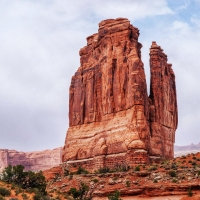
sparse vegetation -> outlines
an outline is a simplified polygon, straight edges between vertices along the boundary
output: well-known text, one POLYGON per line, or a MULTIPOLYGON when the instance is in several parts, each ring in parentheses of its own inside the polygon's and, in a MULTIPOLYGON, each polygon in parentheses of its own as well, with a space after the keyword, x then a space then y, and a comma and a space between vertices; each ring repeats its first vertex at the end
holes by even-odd
POLYGON ((188 195, 189 197, 193 196, 192 190, 190 186, 188 190, 188 195))
POLYGON ((110 168, 106 167, 105 168, 101 168, 94 172, 98 174, 107 173, 111 171, 110 168))
POLYGON ((172 183, 177 183, 179 181, 177 179, 173 178, 172 181, 172 183))
MULTIPOLYGON (((30 191, 35 193, 35 195, 34 200, 37 200, 37 196, 41 196, 38 199, 42 200, 46 198, 46 181, 41 171, 40 172, 24 171, 24 166, 20 165, 12 166, 10 165, 4 169, 2 175, 1 180, 9 184, 11 183, 10 189, 16 190, 15 191, 15 195, 17 196, 21 193, 22 193, 22 197, 24 200, 28 199, 28 197, 24 192, 24 191, 28 192, 30 191)), ((9 194, 11 193, 7 193, 7 196, 11 195, 9 194)), ((3 196, 5 195, 0 194, 3 196)))
POLYGON ((89 195, 89 186, 82 182, 81 182, 79 186, 79 189, 73 188, 71 188, 69 192, 73 197, 74 199, 81 200, 91 200, 92 198, 90 193, 89 195))
POLYGON ((130 181, 128 179, 126 182, 126 187, 130 187, 130 181))
POLYGON ((135 169, 135 171, 140 171, 140 166, 136 166, 135 169))
POLYGON ((88 174, 89 172, 85 169, 81 167, 79 167, 77 171, 76 170, 75 174, 88 174))
POLYGON ((176 171, 172 170, 170 172, 169 170, 169 175, 172 177, 176 177, 176 171))
POLYGON ((115 191, 115 192, 109 195, 108 198, 110 200, 122 200, 120 197, 120 192, 119 191, 115 191))
POLYGON ((4 197, 7 196, 9 196, 11 193, 9 190, 3 187, 0 187, 0 195, 4 197))
POLYGON ((150 166, 148 170, 151 171, 157 170, 157 167, 155 166, 151 166, 151 168, 150 166))

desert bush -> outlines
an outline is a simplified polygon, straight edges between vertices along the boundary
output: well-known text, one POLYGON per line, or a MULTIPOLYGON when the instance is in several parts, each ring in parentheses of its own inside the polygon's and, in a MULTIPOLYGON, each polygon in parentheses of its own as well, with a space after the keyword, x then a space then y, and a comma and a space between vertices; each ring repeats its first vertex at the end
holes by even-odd
POLYGON ((75 174, 88 174, 89 172, 85 169, 81 167, 79 167, 77 171, 76 170, 75 174))
POLYGON ((70 193, 73 197, 74 199, 85 200, 91 200, 92 198, 90 197, 88 191, 89 193, 89 186, 82 182, 81 182, 79 186, 79 189, 74 188, 70 188, 69 194, 70 193))
POLYGON ((177 179, 173 178, 172 181, 172 183, 177 183, 179 181, 177 179))
POLYGON ((22 193, 22 189, 18 188, 15 190, 15 194, 16 196, 21 193, 22 193))
POLYGON ((197 163, 196 162, 192 162, 192 165, 196 165, 197 163))
POLYGON ((136 166, 135 169, 135 171, 140 171, 140 166, 136 166))
POLYGON ((10 165, 4 169, 2 175, 2 180, 8 183, 11 183, 16 185, 24 189, 31 188, 37 188, 40 192, 41 193, 46 194, 46 181, 41 171, 36 173, 31 171, 24 171, 24 166, 20 165, 12 166, 10 165))
POLYGON ((130 187, 130 181, 128 179, 126 182, 126 187, 130 187))
POLYGON ((91 180, 92 182, 97 183, 99 180, 95 178, 91 180))
POLYGON ((96 171, 96 173, 102 174, 103 173, 107 173, 111 171, 110 168, 106 167, 105 168, 101 168, 96 171))
POLYGON ((169 175, 172 177, 176 177, 176 171, 172 170, 170 172, 169 170, 169 175))
POLYGON ((173 162, 171 165, 171 169, 177 169, 177 164, 173 162))
POLYGON ((157 167, 155 166, 151 166, 151 168, 150 166, 148 170, 151 171, 157 170, 157 167))
POLYGON ((5 200, 5 198, 4 197, 0 195, 0 200, 5 200))
POLYGON ((109 195, 108 198, 110 200, 122 200, 120 197, 120 192, 119 191, 115 191, 115 192, 109 195))
POLYGON ((6 196, 10 196, 11 192, 7 189, 2 187, 0 187, 0 195, 4 197, 6 196))
POLYGON ((23 200, 27 200, 28 198, 27 194, 23 193, 22 192, 22 196, 23 200))
POLYGON ((67 169, 64 169, 64 176, 68 176, 70 173, 71 172, 67 169))
POLYGON ((188 195, 189 197, 193 196, 193 194, 190 186, 188 189, 188 195))

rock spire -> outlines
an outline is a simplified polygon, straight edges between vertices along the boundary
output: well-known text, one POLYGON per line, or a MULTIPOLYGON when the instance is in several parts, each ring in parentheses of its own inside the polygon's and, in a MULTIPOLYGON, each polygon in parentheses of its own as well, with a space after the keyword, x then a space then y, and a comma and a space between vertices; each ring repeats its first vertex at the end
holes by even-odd
POLYGON ((167 64, 167 56, 163 53, 162 49, 153 42, 150 51, 151 85, 150 97, 148 97, 147 92, 146 80, 140 50, 142 46, 138 41, 139 31, 137 28, 131 25, 129 20, 124 18, 119 18, 105 20, 99 23, 99 28, 98 33, 92 35, 87 38, 87 45, 80 50, 80 61, 81 65, 72 78, 70 87, 69 108, 69 126, 63 150, 63 161, 68 164, 81 165, 91 170, 97 169, 101 167, 113 167, 116 165, 133 165, 136 163, 145 163, 149 162, 152 156, 166 157, 173 158, 173 147, 175 131, 177 126, 177 107, 176 98, 175 77, 170 64, 167 64))

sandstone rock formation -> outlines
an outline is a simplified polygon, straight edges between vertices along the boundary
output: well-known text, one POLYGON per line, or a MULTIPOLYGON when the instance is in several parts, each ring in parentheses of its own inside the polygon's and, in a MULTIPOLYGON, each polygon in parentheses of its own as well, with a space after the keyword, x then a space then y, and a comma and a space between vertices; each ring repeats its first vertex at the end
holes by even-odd
POLYGON ((150 110, 149 114, 150 129, 151 139, 150 141, 151 145, 150 154, 154 155, 154 154, 163 156, 167 158, 173 158, 174 154, 175 130, 177 129, 178 118, 177 111, 176 89, 175 80, 175 76, 173 71, 171 67, 172 65, 167 63, 167 57, 164 53, 162 49, 153 41, 150 51, 150 66, 151 76, 149 104, 150 110))
POLYGON ((173 152, 174 134, 177 122, 176 92, 174 75, 172 70, 171 65, 167 64, 167 58, 159 46, 153 42, 150 53, 151 72, 152 76, 150 97, 148 99, 146 81, 140 50, 142 46, 138 41, 139 30, 130 24, 129 20, 124 18, 111 19, 100 22, 98 33, 92 35, 87 38, 87 45, 79 51, 81 65, 73 77, 70 86, 69 113, 69 122, 70 126, 67 132, 65 144, 63 151, 63 161, 73 165, 78 164, 90 169, 96 169, 102 167, 113 167, 117 164, 124 165, 132 165, 136 163, 149 163, 150 155, 166 157, 173 157, 173 152))
POLYGON ((24 166, 26 171, 30 170, 32 171, 45 170, 58 165, 61 164, 61 155, 62 147, 51 150, 48 150, 32 152, 20 152, 13 150, 4 149, 0 149, 0 172, 6 167, 9 165, 15 166, 20 164, 24 166))

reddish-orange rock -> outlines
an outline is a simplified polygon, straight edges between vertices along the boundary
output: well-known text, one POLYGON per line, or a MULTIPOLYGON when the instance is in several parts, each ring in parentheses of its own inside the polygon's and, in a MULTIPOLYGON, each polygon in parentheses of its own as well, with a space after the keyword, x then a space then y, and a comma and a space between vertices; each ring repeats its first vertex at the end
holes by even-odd
POLYGON ((45 170, 58 165, 61 164, 61 154, 62 148, 55 148, 57 149, 40 151, 30 152, 20 152, 13 150, 4 149, 0 149, 0 172, 6 167, 9 165, 15 166, 16 165, 23 165, 25 168, 25 170, 37 171, 41 170, 45 170))
MULTIPOLYGON (((155 121, 157 126, 161 126, 163 121, 153 120, 156 105, 155 98, 151 100, 151 106, 149 106, 149 101, 147 93, 146 80, 140 50, 142 46, 138 41, 139 30, 130 24, 129 20, 124 18, 111 19, 100 22, 98 33, 92 35, 87 38, 87 45, 79 51, 80 57, 81 65, 73 77, 70 85, 69 114, 69 122, 70 126, 67 132, 65 144, 63 151, 63 161, 69 164, 80 164, 90 169, 96 169, 102 167, 113 167, 118 164, 123 165, 132 165, 136 163, 144 163, 149 162, 149 155, 164 156, 169 156, 161 151, 154 151, 153 145, 157 142, 157 135, 149 128, 155 128, 153 122, 155 121), (149 107, 151 114, 151 120, 149 123, 149 107)), ((174 123, 174 118, 168 120, 167 123, 174 123)), ((173 144, 174 138, 174 134, 171 142, 170 140, 169 145, 173 144)), ((166 81, 163 85, 171 83, 166 81)), ((167 108, 163 115, 167 114, 167 108)), ((165 101, 172 101, 169 98, 165 101)), ((170 97, 171 92, 166 98, 170 97)), ((163 135, 160 131, 158 134, 163 135)), ((168 88, 168 93, 171 87, 168 88)), ((177 99, 174 99, 175 104, 177 99)))
POLYGON ((167 63, 167 57, 164 53, 162 49, 155 43, 157 42, 152 42, 152 45, 150 49, 150 64, 151 76, 150 95, 150 99, 149 97, 150 103, 150 119, 151 147, 150 154, 159 155, 166 158, 173 158, 174 154, 175 130, 177 129, 178 117, 177 110, 176 89, 175 80, 175 76, 173 71, 171 67, 172 65, 167 63))

